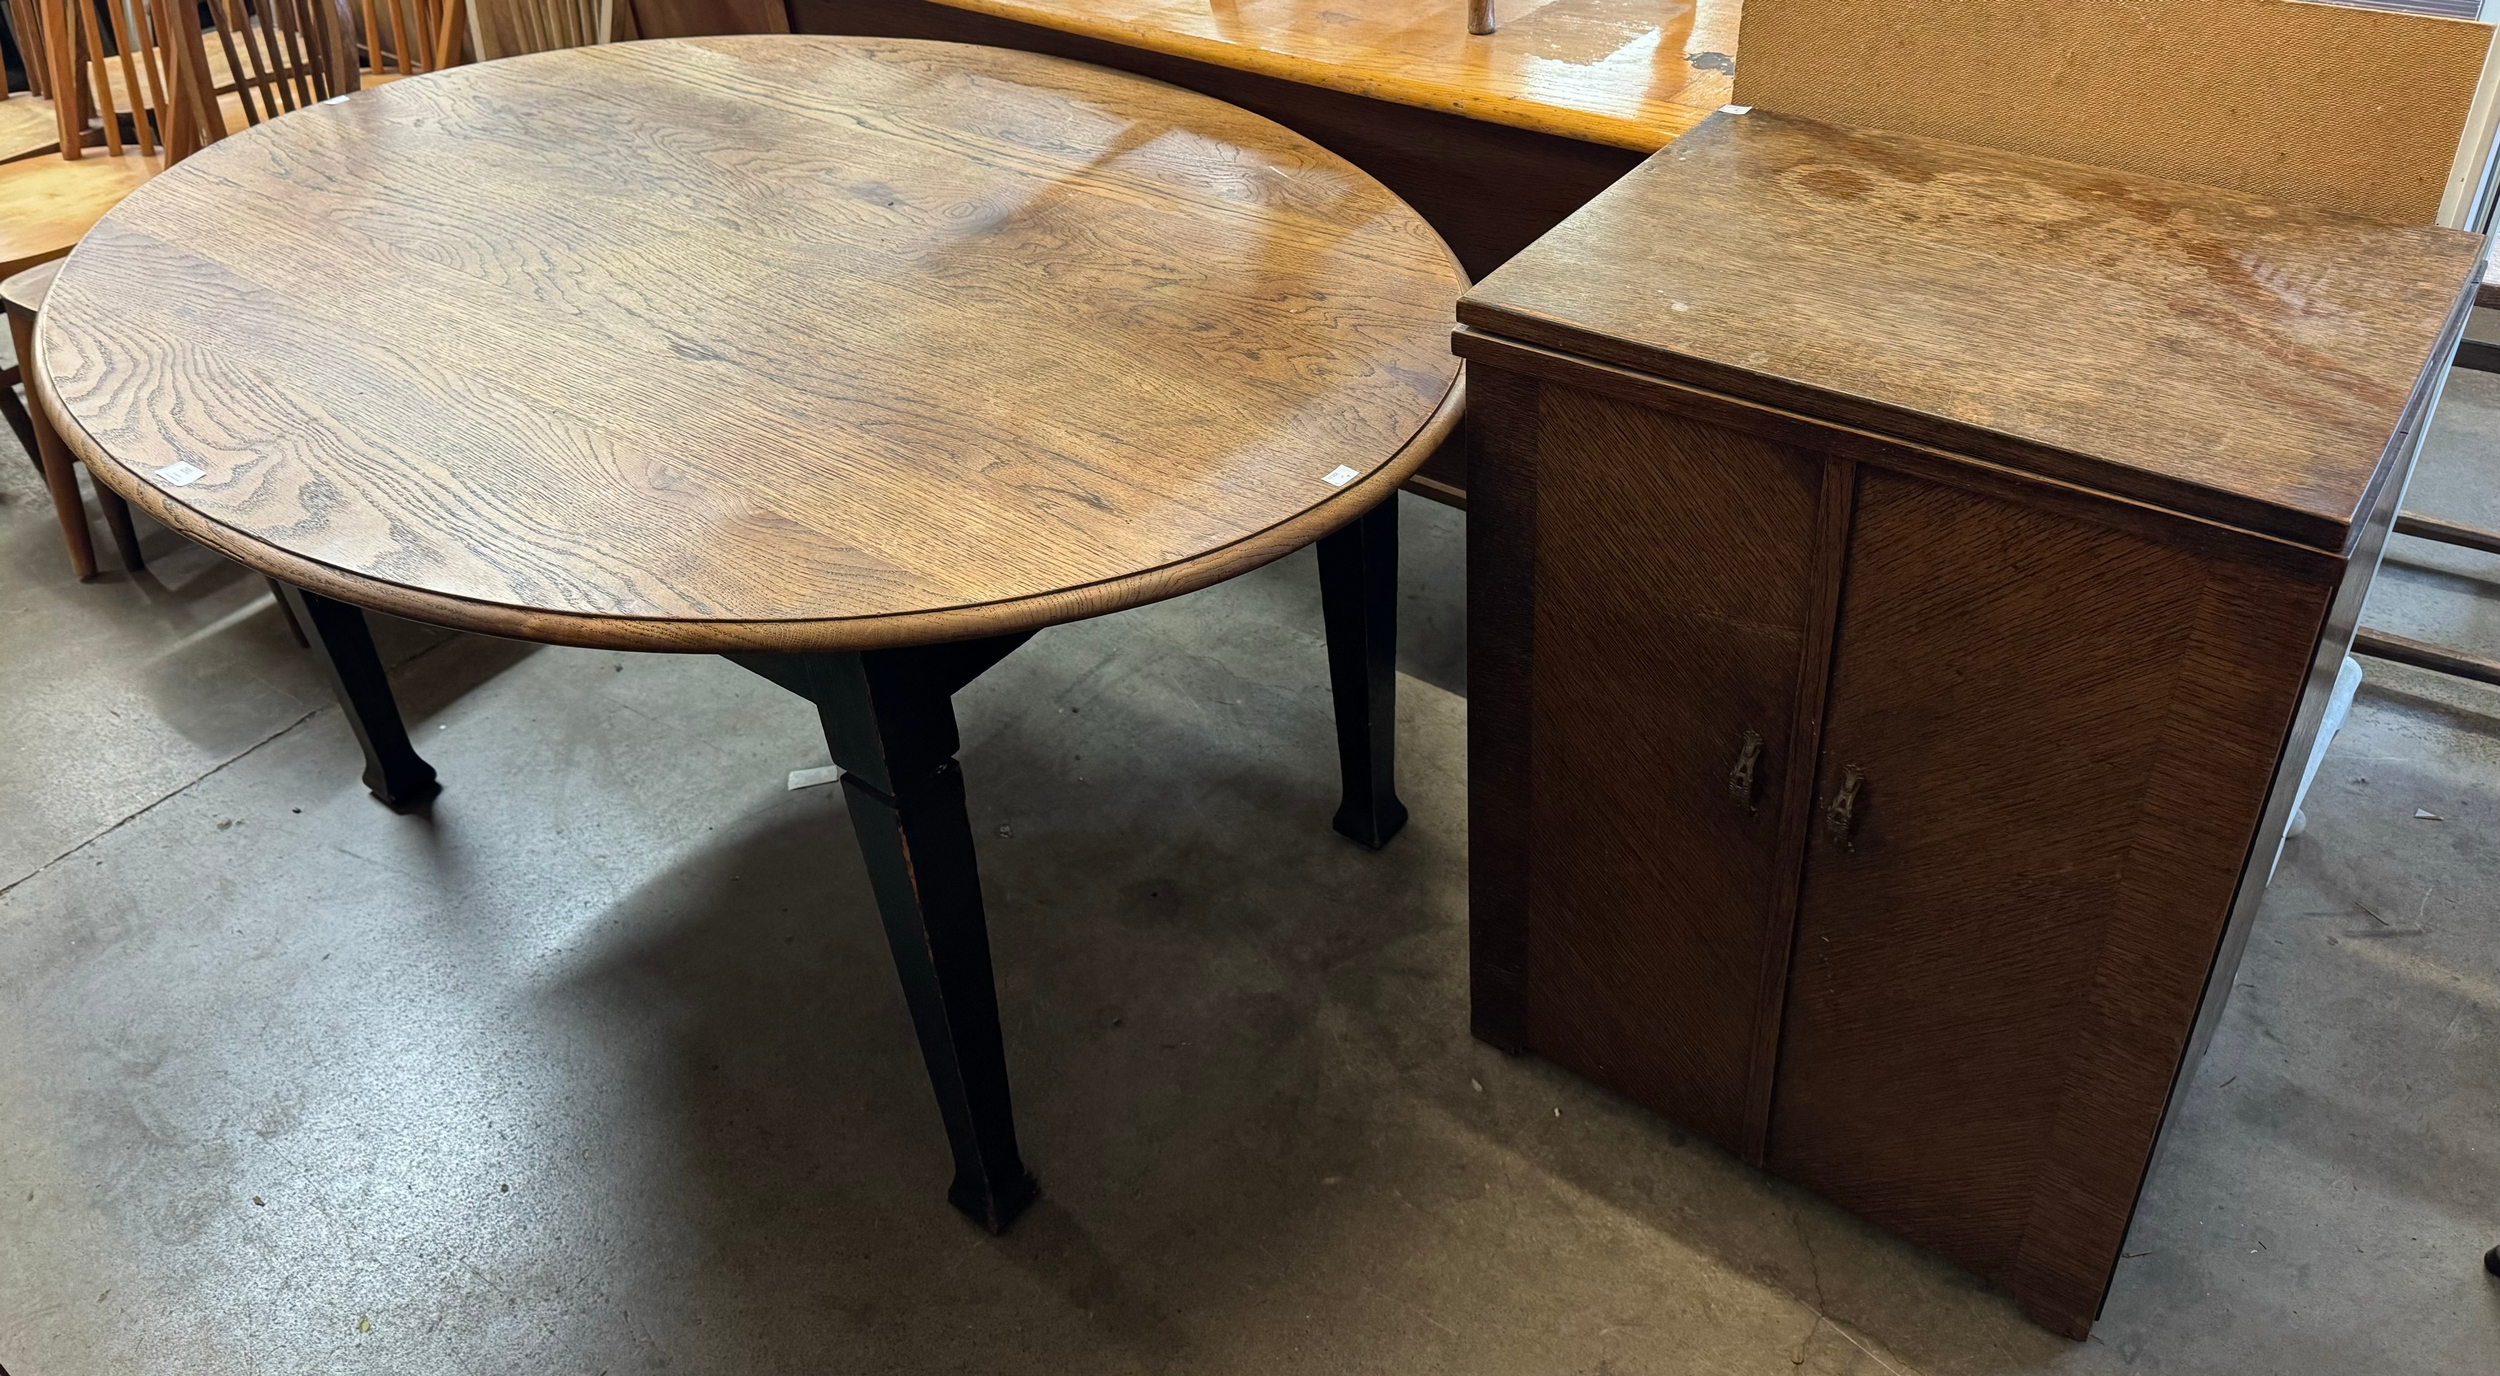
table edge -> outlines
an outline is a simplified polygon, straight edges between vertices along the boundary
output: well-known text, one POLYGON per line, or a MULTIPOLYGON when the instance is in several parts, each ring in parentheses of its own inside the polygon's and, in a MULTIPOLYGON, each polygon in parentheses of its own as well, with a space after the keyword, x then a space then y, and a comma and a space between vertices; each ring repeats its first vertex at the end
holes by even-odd
MULTIPOLYGON (((895 648, 1035 630, 1161 601, 1238 576, 1312 543, 1385 501, 1449 438, 1465 411, 1466 371, 1462 361, 1438 405, 1392 457, 1361 479, 1294 516, 1213 550, 1119 577, 1020 598, 916 612, 817 619, 707 620, 612 616, 519 608, 415 588, 338 568, 274 546, 176 501, 106 451, 44 386, 39 402, 67 447, 96 480, 170 529, 260 573, 359 607, 462 631, 524 641, 611 650, 694 653, 738 651, 813 653, 895 648)), ((36 375, 49 376, 40 333, 32 363, 36 375)))

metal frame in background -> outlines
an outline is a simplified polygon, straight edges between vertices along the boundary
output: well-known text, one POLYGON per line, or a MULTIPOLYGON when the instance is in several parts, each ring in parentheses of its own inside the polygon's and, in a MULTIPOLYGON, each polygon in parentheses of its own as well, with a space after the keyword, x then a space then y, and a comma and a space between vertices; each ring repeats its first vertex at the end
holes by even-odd
MULTIPOLYGON (((2500 687, 2500 661, 2463 653, 2427 642, 2364 627, 2356 632, 2352 652, 2500 687)), ((2393 528, 2396 533, 2500 556, 2500 531, 2398 511, 2393 528)), ((2452 366, 2500 374, 2500 343, 2468 338, 2460 341, 2452 366)), ((2487 263, 2484 278, 2476 289, 2476 308, 2500 308, 2500 281, 2493 280, 2491 265, 2487 263)), ((2494 209, 2488 194, 2477 217, 2487 227, 2494 209)), ((2493 187, 2500 190, 2500 178, 2494 178, 2493 187)))

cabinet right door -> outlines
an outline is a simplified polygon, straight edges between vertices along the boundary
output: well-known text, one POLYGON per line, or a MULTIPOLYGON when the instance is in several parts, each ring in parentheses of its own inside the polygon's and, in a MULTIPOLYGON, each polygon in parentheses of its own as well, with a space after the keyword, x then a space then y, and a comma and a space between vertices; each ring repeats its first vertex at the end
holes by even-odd
POLYGON ((2112 1267, 2322 622, 2327 592, 2279 571, 2213 556, 2023 501, 1866 467, 1859 479, 1773 1099, 1767 1158, 1773 1169, 2001 1283, 2036 1315, 2064 1328, 2091 1319, 2112 1267))

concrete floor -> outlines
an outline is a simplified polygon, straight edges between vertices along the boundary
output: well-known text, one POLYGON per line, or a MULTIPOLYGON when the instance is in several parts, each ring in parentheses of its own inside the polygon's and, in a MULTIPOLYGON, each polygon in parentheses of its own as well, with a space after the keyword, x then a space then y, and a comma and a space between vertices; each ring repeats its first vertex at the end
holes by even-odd
MULTIPOLYGON (((1465 1036, 1461 520, 1411 500, 1401 782, 1414 824, 1377 857, 1328 832, 1335 776, 1313 566, 1307 555, 1177 602, 1043 634, 960 700, 1023 1142, 1047 1194, 1008 1238, 983 1237, 944 1206, 947 1154, 836 789, 786 792, 784 774, 826 758, 808 707, 720 660, 557 651, 385 625, 410 721, 448 786, 430 816, 395 817, 363 794, 352 738, 255 577, 151 528, 149 572, 73 584, 30 469, 0 455, 0 1307, 0 1361, 19 1376, 133 1372, 976 1372, 2489 1373, 2500 1369, 2500 1289, 2477 1264, 2500 1232, 2500 693, 2376 664, 2269 897, 2233 1006, 2149 1188, 2096 1336, 2069 1345, 1963 1274, 1535 1059, 1508 1060, 1465 1036)), ((2400 539, 2371 612, 2375 623, 2500 654, 2500 563, 2400 539)), ((2411 505, 2500 523, 2500 378, 2458 374, 2411 505)))

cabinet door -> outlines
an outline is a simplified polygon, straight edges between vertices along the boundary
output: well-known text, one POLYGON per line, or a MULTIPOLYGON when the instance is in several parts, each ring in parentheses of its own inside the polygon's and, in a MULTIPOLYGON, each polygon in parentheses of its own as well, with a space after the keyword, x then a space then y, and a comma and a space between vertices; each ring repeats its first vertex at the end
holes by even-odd
POLYGON ((1825 720, 1816 824, 1807 853, 1768 1145, 1772 1168, 2002 1283, 2040 1319, 2079 1335, 2107 1283, 2318 634, 2330 589, 2050 510, 1872 469, 1862 469, 1825 720), (1829 805, 1856 778, 1848 833, 1835 833, 1829 805))
POLYGON ((1527 1045, 1741 1152, 1765 955, 1825 461, 1737 431, 1549 383, 1538 404, 1532 690, 1533 806, 1525 1027, 1527 1045))

